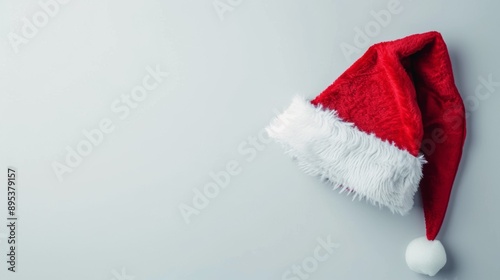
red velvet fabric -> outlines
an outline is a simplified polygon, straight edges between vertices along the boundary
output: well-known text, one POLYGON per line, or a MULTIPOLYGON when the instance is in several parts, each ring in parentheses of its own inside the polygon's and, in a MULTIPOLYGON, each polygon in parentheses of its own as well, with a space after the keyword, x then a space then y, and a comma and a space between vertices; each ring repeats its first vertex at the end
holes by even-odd
POLYGON ((466 134, 465 125, 465 112, 463 102, 455 85, 448 50, 442 37, 437 31, 409 36, 398 40, 376 44, 369 48, 366 53, 341 75, 338 79, 310 103, 336 111, 343 120, 354 123, 356 127, 367 133, 372 133, 381 139, 394 143, 397 147, 416 156, 423 152, 428 163, 424 165, 423 175, 420 186, 423 201, 427 238, 433 241, 439 232, 444 218, 453 184, 461 157, 466 134))

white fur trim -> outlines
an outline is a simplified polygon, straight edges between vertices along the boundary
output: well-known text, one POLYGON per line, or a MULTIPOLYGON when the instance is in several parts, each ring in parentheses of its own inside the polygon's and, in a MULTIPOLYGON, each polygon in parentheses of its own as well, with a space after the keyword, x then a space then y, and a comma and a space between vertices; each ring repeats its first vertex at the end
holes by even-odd
POLYGON ((289 107, 280 115, 276 117, 266 129, 270 137, 283 144, 288 154, 297 160, 300 167, 308 174, 317 176, 332 183, 335 189, 340 187, 342 192, 354 193, 354 197, 365 198, 374 204, 386 206, 393 212, 405 214, 413 207, 413 197, 418 188, 422 173, 422 166, 425 162, 423 156, 416 157, 386 141, 382 141, 373 134, 362 132, 351 123, 347 123, 338 117, 337 112, 316 107, 302 97, 295 97, 289 107))

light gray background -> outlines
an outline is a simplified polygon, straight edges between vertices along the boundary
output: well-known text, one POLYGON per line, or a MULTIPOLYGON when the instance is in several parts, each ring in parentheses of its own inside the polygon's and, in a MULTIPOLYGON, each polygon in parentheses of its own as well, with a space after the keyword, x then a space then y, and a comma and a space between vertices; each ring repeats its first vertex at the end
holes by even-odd
MULTIPOLYGON (((342 43, 354 44, 355 27, 363 28, 373 20, 371 13, 386 9, 390 1, 220 0, 233 8, 219 17, 212 0, 142 1, 73 1, 60 7, 60 11, 15 53, 8 36, 11 32, 21 33, 24 17, 30 18, 42 9, 37 1, 0 1, 0 101, 1 185, 6 186, 6 166, 18 167, 19 183, 18 274, 7 272, 3 256, 0 268, 0 279, 152 279, 280 279, 290 267, 313 255, 318 239, 329 237, 340 246, 311 274, 309 279, 427 279, 408 270, 404 260, 404 251, 409 241, 424 234, 423 215, 419 201, 409 215, 403 217, 339 194, 314 178, 304 175, 276 144, 259 143, 254 159, 237 147, 249 148, 248 138, 257 136, 277 111, 283 109, 297 92, 312 98, 333 81, 362 53, 347 58, 340 48, 342 43), (103 118, 110 118, 116 127, 61 183, 52 169, 53 161, 64 162, 66 146, 74 147, 83 140, 82 129, 94 129, 103 118), (192 205, 193 191, 212 181, 208 173, 222 171, 230 160, 238 161, 242 171, 187 225, 178 209, 181 203, 192 205), (147 73, 146 66, 157 66, 171 74, 123 121, 110 108, 112 102, 138 85, 147 73)), ((400 14, 393 14, 389 24, 369 40, 371 44, 429 30, 441 31, 449 47, 457 85, 466 103, 468 114, 468 138, 447 217, 439 237, 447 249, 449 263, 434 279, 497 279, 500 274, 500 219, 498 158, 500 86, 481 100, 474 93, 482 77, 500 81, 498 1, 420 1, 400 0, 400 14)), ((6 190, 0 192, 0 254, 6 255, 6 190)))

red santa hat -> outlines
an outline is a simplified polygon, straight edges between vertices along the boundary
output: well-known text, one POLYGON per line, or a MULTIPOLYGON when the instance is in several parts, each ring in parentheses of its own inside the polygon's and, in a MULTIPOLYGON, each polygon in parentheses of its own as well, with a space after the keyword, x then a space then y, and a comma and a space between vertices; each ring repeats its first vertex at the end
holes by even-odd
POLYGON ((401 214, 407 213, 413 206, 414 195, 419 187, 422 196, 426 229, 426 237, 417 238, 408 245, 406 253, 407 264, 413 271, 433 276, 446 264, 446 254, 443 245, 436 239, 444 219, 450 195, 461 157, 466 134, 464 105, 454 81, 450 59, 445 43, 438 32, 428 32, 374 45, 330 86, 311 101, 296 96, 289 107, 268 126, 267 131, 270 136, 285 146, 286 152, 298 161, 300 167, 308 174, 318 176, 337 188, 401 214))

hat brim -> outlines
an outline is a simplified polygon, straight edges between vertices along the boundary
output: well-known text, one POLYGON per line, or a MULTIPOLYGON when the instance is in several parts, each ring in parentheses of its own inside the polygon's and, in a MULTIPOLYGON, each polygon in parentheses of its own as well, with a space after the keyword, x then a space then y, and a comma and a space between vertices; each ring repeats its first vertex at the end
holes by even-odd
POLYGON ((413 207, 413 199, 422 177, 422 167, 425 161, 422 155, 415 156, 376 136, 359 130, 354 124, 343 121, 335 111, 316 106, 301 97, 295 97, 290 105, 283 113, 276 117, 266 129, 270 137, 274 139, 285 147, 286 153, 296 159, 301 169, 308 174, 316 176, 331 183, 335 189, 340 188, 342 192, 353 193, 355 197, 364 198, 374 204, 387 207, 393 212, 405 214, 413 207))

